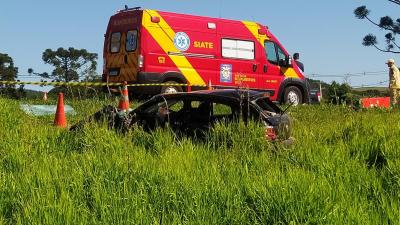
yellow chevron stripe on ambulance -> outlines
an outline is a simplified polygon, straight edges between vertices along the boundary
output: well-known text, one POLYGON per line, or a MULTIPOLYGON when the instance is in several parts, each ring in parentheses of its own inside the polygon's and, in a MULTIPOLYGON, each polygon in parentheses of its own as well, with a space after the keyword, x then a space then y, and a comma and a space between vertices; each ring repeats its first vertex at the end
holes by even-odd
POLYGON ((179 55, 169 55, 169 53, 174 52, 180 52, 174 45, 173 40, 175 35, 175 31, 169 25, 161 16, 157 11, 153 10, 144 10, 142 24, 151 35, 170 58, 188 81, 191 84, 201 85, 205 85, 205 83, 201 77, 188 60, 185 56, 179 55), (160 23, 151 23, 151 16, 160 18, 160 23))

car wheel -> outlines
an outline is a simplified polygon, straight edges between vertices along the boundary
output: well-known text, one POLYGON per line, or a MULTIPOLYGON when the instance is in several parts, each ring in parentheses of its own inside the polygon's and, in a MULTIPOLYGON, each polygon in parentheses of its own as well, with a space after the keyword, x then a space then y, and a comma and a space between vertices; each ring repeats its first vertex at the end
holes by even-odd
POLYGON ((161 91, 162 94, 167 93, 173 93, 182 92, 182 87, 180 86, 175 86, 172 84, 178 84, 177 82, 171 81, 167 81, 163 84, 168 84, 170 85, 166 85, 162 86, 161 91))
POLYGON ((292 86, 285 88, 284 103, 287 104, 292 104, 295 106, 302 103, 302 94, 298 87, 292 86))

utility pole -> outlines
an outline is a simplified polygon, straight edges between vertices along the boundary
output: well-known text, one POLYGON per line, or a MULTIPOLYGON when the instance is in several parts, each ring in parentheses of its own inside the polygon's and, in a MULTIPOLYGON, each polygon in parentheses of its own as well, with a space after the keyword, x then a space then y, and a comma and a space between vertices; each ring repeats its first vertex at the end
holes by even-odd
POLYGON ((321 81, 319 83, 319 88, 320 98, 320 102, 322 100, 323 96, 322 92, 322 88, 321 81))
POLYGON ((343 80, 345 84, 349 84, 350 74, 345 74, 344 78, 343 79, 343 80))
POLYGON ((339 105, 339 97, 337 95, 336 89, 334 86, 334 93, 336 101, 336 104, 339 105))

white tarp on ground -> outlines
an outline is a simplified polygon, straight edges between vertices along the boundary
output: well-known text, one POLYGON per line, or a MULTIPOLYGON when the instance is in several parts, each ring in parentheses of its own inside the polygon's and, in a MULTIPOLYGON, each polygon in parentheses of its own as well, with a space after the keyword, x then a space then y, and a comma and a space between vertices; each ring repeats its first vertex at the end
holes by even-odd
MULTIPOLYGON (((21 109, 26 113, 31 115, 40 116, 51 115, 55 115, 57 106, 55 105, 37 105, 21 104, 21 109)), ((64 110, 66 114, 70 114, 74 115, 75 113, 74 109, 70 106, 68 105, 64 105, 64 110)))

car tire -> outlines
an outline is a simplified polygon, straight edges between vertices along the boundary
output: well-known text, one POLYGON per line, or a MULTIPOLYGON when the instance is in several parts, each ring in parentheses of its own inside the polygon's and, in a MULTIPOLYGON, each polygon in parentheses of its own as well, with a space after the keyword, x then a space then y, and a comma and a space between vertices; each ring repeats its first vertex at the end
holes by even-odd
POLYGON ((182 86, 175 86, 172 84, 178 84, 177 82, 173 81, 167 81, 163 83, 165 84, 169 84, 171 85, 166 85, 162 86, 161 90, 161 94, 168 93, 173 93, 182 92, 182 86))
POLYGON ((303 101, 303 97, 301 92, 299 88, 295 86, 290 86, 286 88, 284 94, 284 103, 287 104, 292 104, 295 106, 301 104, 303 101))

